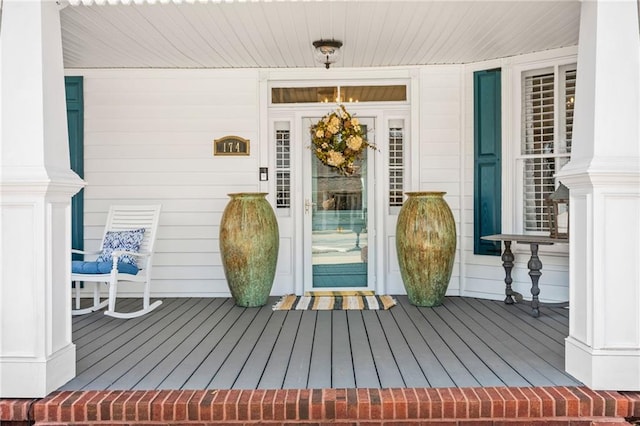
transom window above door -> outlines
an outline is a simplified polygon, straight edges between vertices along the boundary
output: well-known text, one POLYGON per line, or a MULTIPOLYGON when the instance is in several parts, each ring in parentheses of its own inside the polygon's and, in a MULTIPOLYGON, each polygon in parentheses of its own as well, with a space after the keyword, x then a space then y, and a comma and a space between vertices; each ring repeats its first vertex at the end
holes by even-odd
POLYGON ((327 103, 382 102, 403 101, 407 100, 407 85, 372 85, 362 86, 359 85, 355 86, 326 86, 304 87, 273 87, 271 90, 271 104, 327 103))

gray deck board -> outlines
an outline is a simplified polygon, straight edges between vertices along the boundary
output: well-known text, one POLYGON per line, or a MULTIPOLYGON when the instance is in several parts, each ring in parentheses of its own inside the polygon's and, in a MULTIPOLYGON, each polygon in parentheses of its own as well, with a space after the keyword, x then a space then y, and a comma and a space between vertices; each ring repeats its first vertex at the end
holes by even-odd
POLYGON ((194 350, 199 347, 214 326, 230 311, 233 306, 233 302, 229 299, 213 299, 217 302, 210 304, 206 312, 210 315, 199 324, 193 324, 197 327, 169 354, 161 361, 154 366, 132 389, 137 390, 144 390, 161 388, 161 383, 167 379, 168 375, 172 374, 176 370, 181 371, 178 367, 194 350))
POLYGON ((562 369, 564 364, 564 348, 561 343, 550 338, 544 333, 544 325, 538 324, 538 327, 533 327, 525 323, 521 323, 517 317, 513 316, 501 316, 495 317, 501 313, 493 311, 491 305, 483 305, 481 309, 476 309, 472 307, 467 303, 462 301, 453 301, 480 323, 487 332, 493 335, 503 343, 513 345, 518 344, 520 349, 530 353, 529 348, 536 348, 537 350, 532 354, 544 354, 544 359, 553 366, 558 369, 562 369), (517 335, 517 339, 513 337, 517 335))
MULTIPOLYGON (((540 323, 549 326, 549 332, 557 333, 562 336, 566 336, 568 333, 568 310, 560 308, 555 311, 555 315, 551 316, 541 316, 538 318, 534 318, 530 315, 527 317, 525 316, 521 317, 531 324, 536 324, 540 323), (539 319, 538 323, 534 322, 539 319)), ((514 304, 513 307, 520 310, 524 313, 531 313, 530 302, 526 302, 514 304)))
POLYGON ((97 389, 90 384, 103 374, 116 371, 116 366, 123 366, 132 362, 129 355, 141 344, 153 338, 163 327, 177 317, 181 312, 178 308, 186 303, 187 299, 168 304, 163 314, 156 317, 138 318, 130 321, 121 328, 112 329, 106 336, 97 336, 93 343, 98 343, 99 347, 77 361, 77 376, 74 380, 76 386, 80 386, 84 389, 97 389), (124 358, 129 361, 124 364, 120 361, 124 358))
MULTIPOLYGON (((229 328, 222 338, 218 341, 214 348, 207 356, 189 378, 183 387, 189 389, 197 389, 208 388, 210 383, 218 373, 232 351, 249 328, 258 313, 261 309, 249 309, 236 307, 235 310, 241 311, 239 316, 235 322, 229 324, 229 328)), ((264 327, 264 323, 260 324, 256 323, 258 327, 264 327)))
POLYGON ((418 308, 409 304, 405 297, 398 297, 401 302, 401 306, 407 313, 427 344, 432 348, 433 352, 452 379, 457 387, 471 387, 482 386, 478 381, 458 357, 447 341, 445 341, 445 334, 452 334, 450 330, 446 330, 444 326, 443 330, 438 330, 422 316, 418 308))
POLYGON ((160 364, 174 353, 183 350, 182 346, 191 334, 195 332, 197 328, 201 327, 207 319, 211 317, 212 309, 219 307, 222 303, 222 299, 201 299, 198 303, 194 304, 189 310, 188 315, 184 315, 186 321, 177 321, 173 323, 162 332, 168 335, 167 339, 160 340, 156 350, 148 352, 146 356, 138 362, 124 375, 110 385, 109 389, 124 389, 133 388, 149 374, 156 365, 160 364))
MULTIPOLYGON (((514 352, 518 361, 508 361, 513 365, 521 365, 519 371, 529 375, 534 371, 538 374, 545 377, 551 385, 571 386, 575 384, 575 380, 569 374, 564 372, 564 354, 553 350, 564 349, 560 342, 549 344, 549 339, 543 332, 546 328, 539 323, 537 327, 531 327, 516 330, 510 329, 511 333, 518 332, 517 339, 511 337, 500 341, 514 352), (536 335, 537 328, 542 330, 536 335)), ((477 320, 487 325, 485 331, 494 335, 497 339, 501 338, 497 328, 492 328, 489 319, 485 316, 483 320, 477 320)), ((528 377, 528 381, 537 386, 546 385, 528 377)), ((509 324, 515 324, 518 320, 514 317, 509 324)), ((478 315, 480 311, 474 310, 478 315)), ((456 301, 455 303, 465 303, 456 301)))
POLYGON ((148 363, 159 362, 164 351, 161 347, 165 340, 153 338, 161 333, 170 339, 172 337, 206 306, 207 302, 201 299, 197 301, 190 299, 183 307, 189 306, 186 311, 178 310, 173 311, 174 315, 169 315, 149 329, 150 333, 149 338, 143 342, 141 338, 132 340, 109 357, 113 358, 120 357, 125 350, 129 363, 118 362, 91 382, 91 389, 111 389, 115 381, 125 382, 112 388, 118 389, 133 387, 141 375, 141 371, 148 363))
POLYGON ((126 374, 128 370, 138 363, 151 351, 155 350, 159 343, 159 339, 153 339, 156 335, 183 317, 183 310, 177 308, 191 305, 191 300, 186 300, 181 304, 173 304, 173 310, 168 310, 166 315, 156 322, 150 321, 142 321, 138 324, 117 337, 114 341, 118 346, 116 350, 109 352, 110 348, 105 345, 95 352, 91 355, 78 362, 89 374, 82 375, 87 381, 84 387, 85 390, 95 390, 108 389, 115 380, 126 374), (94 357, 100 359, 94 365, 91 361, 94 357), (126 363, 120 362, 123 357, 127 359, 126 363), (142 339, 138 331, 144 331, 142 339), (89 384, 88 379, 91 379, 89 384))
MULTIPOLYGON (((518 372, 522 366, 519 358, 498 340, 485 330, 478 326, 477 319, 469 317, 464 310, 456 309, 455 303, 450 303, 437 311, 442 320, 448 324, 452 329, 473 351, 502 383, 512 383, 516 386, 525 386, 529 383, 518 372)), ((530 371, 529 380, 535 380, 536 385, 541 386, 541 377, 530 371)), ((544 385, 551 385, 551 383, 544 383, 544 385)))
MULTIPOLYGON (((412 355, 416 360, 427 382, 426 387, 455 387, 456 385, 430 346, 428 345, 420 331, 411 320, 402 306, 395 308, 390 311, 410 349, 412 355)), ((417 368, 408 374, 419 376, 417 368)))
POLYGON ((463 309, 454 301, 449 307, 449 317, 455 316, 460 323, 464 322, 464 327, 468 327, 470 332, 474 334, 474 339, 480 339, 482 335, 482 340, 487 346, 487 350, 492 351, 496 356, 489 359, 501 360, 502 364, 496 362, 488 364, 496 374, 506 383, 513 383, 519 386, 526 386, 530 384, 537 386, 551 386, 555 384, 541 373, 548 365, 543 358, 506 334, 503 330, 497 329, 491 324, 487 324, 484 317, 470 309, 463 309))
MULTIPOLYGON (((90 314, 74 317, 73 325, 74 342, 81 344, 83 346, 83 339, 87 339, 87 341, 93 340, 93 333, 98 330, 103 334, 106 327, 114 328, 122 324, 118 319, 109 316, 104 322, 97 322, 90 314)), ((133 299, 125 299, 122 303, 118 304, 118 308, 126 309, 135 303, 133 299)))
MULTIPOLYGON (((210 330, 198 346, 193 349, 185 358, 180 361, 177 365, 167 376, 158 387, 160 389, 182 389, 185 384, 197 371, 219 342, 232 327, 243 312, 242 308, 231 306, 229 310, 210 330)), ((199 388, 204 388, 210 379, 207 374, 206 384, 204 384, 199 388)))
POLYGON ((306 311, 301 317, 297 330, 295 342, 291 352, 290 359, 284 381, 283 388, 288 389, 295 389, 306 388, 309 379, 309 375, 312 353, 312 349, 317 316, 317 311, 306 311))
MULTIPOLYGON (((401 373, 399 365, 395 358, 389 341, 386 334, 383 329, 376 311, 366 311, 361 313, 365 324, 371 351, 379 379, 380 386, 384 388, 388 388, 407 387, 401 373)), ((403 348, 399 347, 396 349, 400 350, 403 348)))
MULTIPOLYGON (((356 388, 355 375, 350 337, 350 333, 356 332, 348 329, 347 314, 345 311, 334 311, 331 316, 331 327, 332 331, 331 338, 332 356, 330 364, 325 371, 331 371, 332 384, 331 387, 338 388, 356 388)), ((353 336, 356 339, 360 337, 353 336)))
POLYGON ((332 388, 332 369, 338 366, 334 363, 332 364, 332 345, 326 343, 331 342, 332 312, 326 311, 319 311, 317 314, 314 335, 314 340, 312 344, 311 351, 310 369, 307 383, 307 387, 328 388, 332 388))
POLYGON ((290 357, 296 340, 297 332, 302 314, 302 312, 274 312, 279 316, 284 316, 285 318, 274 348, 270 355, 265 369, 259 381, 258 388, 281 388, 285 379, 290 357))
MULTIPOLYGON (((92 365, 96 358, 96 353, 99 349, 103 348, 105 340, 114 341, 121 336, 127 334, 130 330, 132 335, 137 335, 140 331, 142 326, 147 325, 152 325, 152 321, 144 321, 140 318, 129 321, 124 324, 121 320, 111 317, 104 316, 100 311, 89 316, 102 315, 103 317, 101 321, 96 321, 90 326, 83 328, 82 331, 90 331, 76 340, 74 331, 74 342, 77 348, 76 353, 76 358, 78 362, 78 368, 82 368, 83 364, 82 360, 87 356, 94 356, 87 361, 88 365, 92 365)), ((181 301, 171 300, 166 303, 165 315, 169 313, 181 301)), ((88 317, 88 314, 83 317, 88 317)))
POLYGON ((396 364, 404 382, 402 386, 411 387, 428 387, 429 383, 411 348, 398 324, 391 315, 379 315, 375 314, 384 332, 388 345, 393 357, 392 363, 396 364))
MULTIPOLYGON (((439 312, 447 309, 443 306, 431 308, 418 308, 421 314, 435 329, 440 330, 441 336, 447 335, 443 339, 451 349, 454 354, 463 364, 466 368, 483 387, 498 386, 503 386, 504 382, 487 366, 487 362, 495 362, 495 358, 487 359, 482 359, 480 355, 476 352, 479 348, 475 347, 474 342, 467 343, 455 330, 452 326, 442 319, 439 312)), ((485 352, 481 355, 488 355, 485 352)))
MULTIPOLYGON (((226 372, 232 382, 224 387, 226 388, 245 389, 254 389, 258 386, 262 373, 265 369, 270 357, 273 352, 282 327, 285 315, 271 315, 267 322, 263 331, 257 340, 254 349, 247 353, 248 357, 239 372, 232 374, 232 370, 226 372)), ((222 387, 217 376, 211 385, 217 387, 222 387)), ((239 346, 234 349, 239 351, 239 346)))
POLYGON ((219 389, 227 389, 232 388, 237 378, 247 364, 247 369, 243 371, 258 371, 259 366, 253 363, 247 363, 247 361, 253 353, 257 354, 262 351, 271 351, 273 347, 269 345, 270 335, 262 339, 265 334, 270 334, 271 329, 268 328, 272 315, 271 306, 267 305, 259 309, 257 314, 245 332, 243 333, 227 356, 225 361, 220 367, 218 372, 209 383, 207 387, 219 389))
POLYGON ((540 323, 533 325, 524 321, 520 318, 499 307, 495 307, 493 303, 481 303, 480 305, 467 303, 462 300, 461 302, 466 304, 469 309, 473 309, 481 313, 486 317, 491 320, 495 327, 501 330, 507 335, 518 335, 520 340, 527 336, 527 341, 531 342, 535 342, 535 346, 529 345, 531 347, 540 347, 541 350, 552 352, 560 357, 564 361, 564 348, 563 341, 561 336, 555 339, 551 337, 543 331, 540 323))
MULTIPOLYGON (((124 320, 104 316, 101 311, 73 318, 73 338, 77 351, 77 377, 60 389, 66 390, 231 389, 395 387, 572 386, 581 384, 564 371, 564 339, 568 331, 568 309, 558 305, 541 305, 541 317, 532 318, 529 304, 506 305, 502 302, 458 297, 446 298, 443 305, 435 308, 419 308, 409 304, 406 296, 397 296, 399 305, 387 311, 271 311, 272 298, 263 308, 243 308, 235 306, 231 299, 167 298, 161 307, 140 318, 124 320)), ((140 301, 124 299, 118 303, 121 310, 134 309, 140 301)))
POLYGON ((380 370, 385 367, 381 365, 377 366, 374 360, 374 357, 372 341, 365 326, 363 318, 363 312, 357 311, 347 311, 347 315, 348 331, 350 339, 352 359, 355 377, 355 386, 362 388, 377 388, 381 386, 379 375, 380 370))

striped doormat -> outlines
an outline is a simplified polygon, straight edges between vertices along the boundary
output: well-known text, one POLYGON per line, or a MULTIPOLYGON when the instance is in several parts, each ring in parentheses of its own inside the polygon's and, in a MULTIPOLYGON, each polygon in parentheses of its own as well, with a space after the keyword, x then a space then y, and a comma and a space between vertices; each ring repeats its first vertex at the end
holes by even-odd
POLYGON ((285 295, 273 306, 273 310, 386 310, 396 305, 396 300, 390 296, 385 295, 363 294, 353 294, 337 292, 332 294, 326 294, 329 292, 323 292, 319 293, 307 293, 303 296, 289 295, 285 295))

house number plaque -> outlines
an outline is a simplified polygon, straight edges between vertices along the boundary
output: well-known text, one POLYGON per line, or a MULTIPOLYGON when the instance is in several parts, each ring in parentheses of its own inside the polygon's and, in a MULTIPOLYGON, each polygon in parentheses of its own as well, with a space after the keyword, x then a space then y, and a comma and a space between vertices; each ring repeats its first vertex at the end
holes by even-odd
POLYGON ((244 156, 250 154, 250 140, 237 136, 226 136, 219 139, 214 140, 214 155, 239 156, 244 156))

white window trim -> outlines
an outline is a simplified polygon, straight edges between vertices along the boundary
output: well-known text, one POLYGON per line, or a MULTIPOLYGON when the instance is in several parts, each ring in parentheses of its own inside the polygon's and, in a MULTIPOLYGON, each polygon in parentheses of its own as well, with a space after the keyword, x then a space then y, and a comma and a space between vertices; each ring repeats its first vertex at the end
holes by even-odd
MULTIPOLYGON (((503 182, 512 182, 510 190, 504 189, 503 195, 512 194, 503 198, 504 212, 513 212, 508 218, 503 213, 503 233, 524 234, 523 206, 524 189, 521 148, 522 114, 521 110, 522 100, 522 80, 528 74, 547 71, 552 71, 558 75, 560 69, 577 63, 577 55, 570 55, 545 60, 514 64, 510 74, 511 81, 509 87, 510 93, 503 95, 503 101, 509 103, 510 118, 507 132, 503 132, 503 136, 509 134, 510 141, 503 140, 503 147, 508 147, 503 154, 503 182)), ((540 252, 550 255, 568 256, 569 249, 567 244, 556 244, 551 246, 540 246, 540 252)), ((554 119, 557 123, 561 108, 554 108, 554 119)), ((554 81, 554 90, 557 94, 559 81, 557 77, 554 81)), ((554 137, 558 140, 560 130, 556 125, 554 137)), ((559 100, 556 96, 556 105, 559 100)), ((503 114, 503 119, 507 118, 503 114)))
POLYGON ((402 151, 402 193, 407 192, 408 182, 409 163, 410 141, 409 114, 407 114, 387 117, 384 124, 385 139, 382 144, 378 145, 386 150, 385 155, 387 162, 384 168, 384 177, 386 200, 385 206, 388 210, 388 215, 397 216, 400 210, 401 206, 390 206, 391 178, 391 168, 389 164, 390 158, 390 129, 396 126, 396 123, 402 123, 401 126, 403 132, 402 151))

